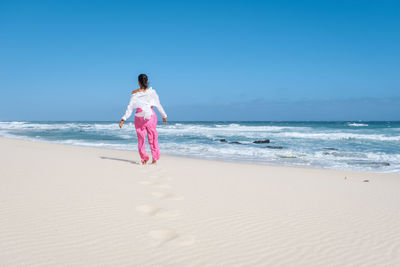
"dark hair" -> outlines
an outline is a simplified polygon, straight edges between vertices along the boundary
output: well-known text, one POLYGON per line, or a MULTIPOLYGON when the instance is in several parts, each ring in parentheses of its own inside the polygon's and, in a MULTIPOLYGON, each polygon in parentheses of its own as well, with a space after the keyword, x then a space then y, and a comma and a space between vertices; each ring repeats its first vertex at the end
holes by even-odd
POLYGON ((148 78, 146 74, 140 74, 138 77, 138 79, 140 86, 141 89, 145 89, 148 88, 148 78))

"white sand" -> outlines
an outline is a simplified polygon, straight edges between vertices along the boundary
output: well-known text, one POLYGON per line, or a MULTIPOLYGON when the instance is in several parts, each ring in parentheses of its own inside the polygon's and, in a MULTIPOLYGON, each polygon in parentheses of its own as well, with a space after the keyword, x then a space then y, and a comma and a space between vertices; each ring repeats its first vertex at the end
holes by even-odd
POLYGON ((141 166, 134 163, 139 160, 137 152, 69 146, 0 138, 0 266, 248 266, 400 266, 400 175, 266 166, 210 161, 163 156, 158 166, 141 166))

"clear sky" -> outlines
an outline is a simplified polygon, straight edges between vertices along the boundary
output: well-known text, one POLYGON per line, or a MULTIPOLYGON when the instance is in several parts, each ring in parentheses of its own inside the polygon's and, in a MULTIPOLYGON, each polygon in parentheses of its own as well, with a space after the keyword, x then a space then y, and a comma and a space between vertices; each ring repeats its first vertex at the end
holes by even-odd
POLYGON ((156 89, 170 120, 400 120, 400 1, 171 1, 36 1, 0 0, 0 120, 119 120, 125 110, 131 91, 137 88, 137 74, 147 73, 152 87, 156 89))

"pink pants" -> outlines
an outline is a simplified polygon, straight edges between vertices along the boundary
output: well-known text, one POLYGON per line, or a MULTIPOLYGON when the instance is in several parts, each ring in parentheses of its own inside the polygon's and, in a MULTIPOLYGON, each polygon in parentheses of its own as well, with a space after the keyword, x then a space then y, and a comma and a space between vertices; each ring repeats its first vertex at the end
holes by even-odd
MULTIPOLYGON (((157 125, 157 117, 153 109, 153 113, 150 119, 146 119, 143 117, 139 117, 135 116, 134 122, 137 134, 138 140, 138 148, 142 163, 149 160, 149 156, 146 154, 145 145, 146 132, 148 136, 148 140, 150 147, 153 160, 158 160, 160 157, 160 153, 158 141, 158 134, 156 129, 157 125)), ((137 108, 136 113, 143 111, 139 108, 137 108)))

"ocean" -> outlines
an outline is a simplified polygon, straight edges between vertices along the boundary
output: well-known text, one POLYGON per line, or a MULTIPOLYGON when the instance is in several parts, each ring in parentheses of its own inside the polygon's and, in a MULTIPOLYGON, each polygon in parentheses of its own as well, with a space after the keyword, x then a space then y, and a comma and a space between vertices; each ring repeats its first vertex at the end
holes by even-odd
MULTIPOLYGON (((165 126, 159 121, 158 130, 161 153, 178 156, 272 165, 301 166, 332 169, 400 173, 400 122, 251 122, 169 122, 165 126), (269 140, 269 143, 253 142, 269 140)), ((14 138, 45 141, 63 144, 106 148, 137 151, 137 139, 133 121, 126 122, 123 128, 119 129, 117 121, 64 121, 2 121, 0 125, 0 136, 14 138)))

